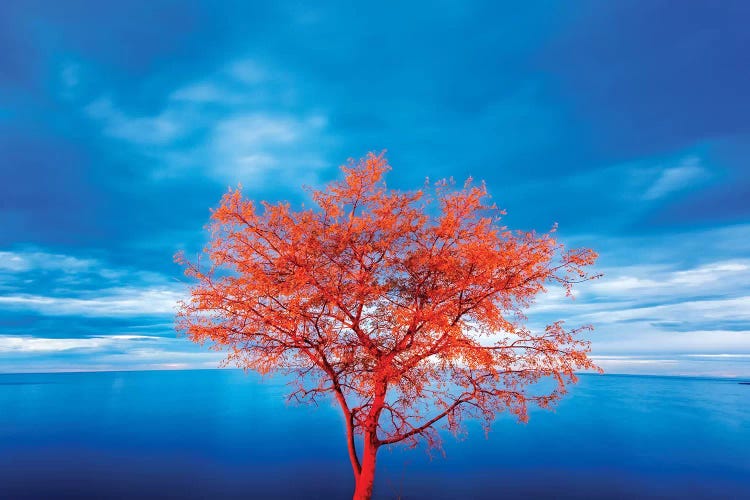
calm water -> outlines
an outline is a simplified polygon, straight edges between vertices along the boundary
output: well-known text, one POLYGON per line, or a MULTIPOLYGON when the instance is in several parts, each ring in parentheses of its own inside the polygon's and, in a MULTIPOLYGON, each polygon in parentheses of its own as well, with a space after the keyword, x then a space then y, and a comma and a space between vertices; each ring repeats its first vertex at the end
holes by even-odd
MULTIPOLYGON (((334 407, 324 404, 317 408, 290 406, 285 404, 283 384, 228 370, 199 371, 0 375, 0 498, 348 498, 353 484, 344 444, 342 421, 334 407)), ((731 380, 586 375, 554 413, 535 411, 528 425, 519 425, 509 418, 500 418, 487 440, 478 426, 470 426, 468 437, 460 442, 446 437, 446 456, 429 457, 423 450, 397 450, 381 452, 375 496, 382 498, 750 498, 750 386, 731 380)))

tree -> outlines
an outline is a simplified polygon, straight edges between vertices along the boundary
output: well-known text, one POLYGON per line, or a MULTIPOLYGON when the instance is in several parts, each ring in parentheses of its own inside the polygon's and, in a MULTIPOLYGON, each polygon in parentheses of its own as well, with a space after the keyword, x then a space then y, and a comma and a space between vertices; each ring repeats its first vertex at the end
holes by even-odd
POLYGON ((467 181, 461 190, 445 180, 410 193, 387 189, 382 177, 390 169, 382 153, 343 166, 344 179, 310 192, 317 207, 294 211, 288 203, 257 205, 243 197, 240 189, 228 191, 210 217, 210 242, 204 250, 210 259, 208 267, 175 256, 195 283, 189 300, 181 304, 176 326, 194 341, 228 351, 227 362, 262 373, 281 372, 294 375, 290 399, 313 402, 322 396, 332 396, 344 415, 348 450, 355 481, 354 499, 371 498, 378 450, 391 444, 441 446, 437 425, 457 433, 466 418, 481 418, 487 431, 496 414, 507 410, 525 422, 529 403, 547 408, 565 393, 567 384, 576 382, 576 370, 597 369, 588 357, 589 344, 577 335, 584 327, 567 331, 559 321, 536 333, 525 327, 524 311, 548 284, 560 284, 570 293, 573 284, 593 277, 584 269, 595 262, 596 254, 589 249, 565 250, 550 233, 512 232, 498 222, 504 213, 488 203, 486 187, 467 181), (537 382, 544 378, 554 379, 553 389, 542 392, 537 382))

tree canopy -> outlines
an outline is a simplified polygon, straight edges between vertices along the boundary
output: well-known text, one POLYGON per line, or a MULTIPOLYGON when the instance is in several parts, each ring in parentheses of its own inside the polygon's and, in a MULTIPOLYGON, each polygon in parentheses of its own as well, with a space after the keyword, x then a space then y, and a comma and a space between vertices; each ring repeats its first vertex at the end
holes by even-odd
POLYGON ((457 433, 467 417, 481 419, 487 427, 499 412, 509 411, 525 422, 529 403, 548 408, 565 393, 566 385, 575 381, 577 370, 597 369, 588 355, 590 344, 578 335, 586 326, 568 330, 558 321, 537 332, 527 328, 524 312, 549 285, 562 285, 569 295, 575 283, 595 277, 587 269, 597 257, 590 249, 567 250, 554 237, 554 228, 548 233, 512 231, 501 224, 502 211, 490 202, 485 185, 468 181, 460 188, 449 181, 426 183, 422 190, 402 191, 387 188, 383 176, 390 168, 383 154, 371 155, 342 167, 344 179, 310 192, 315 207, 294 210, 289 203, 256 203, 243 197, 241 189, 229 190, 211 216, 207 263, 187 261, 181 253, 176 257, 194 281, 190 299, 181 304, 176 326, 193 340, 228 351, 227 362, 262 373, 281 372, 294 375, 289 397, 299 401, 315 401, 322 396, 332 396, 340 407, 346 423, 347 442, 359 498, 370 497, 377 449, 394 443, 440 445, 438 425, 457 433), (556 383, 545 392, 534 382, 550 377, 556 383))

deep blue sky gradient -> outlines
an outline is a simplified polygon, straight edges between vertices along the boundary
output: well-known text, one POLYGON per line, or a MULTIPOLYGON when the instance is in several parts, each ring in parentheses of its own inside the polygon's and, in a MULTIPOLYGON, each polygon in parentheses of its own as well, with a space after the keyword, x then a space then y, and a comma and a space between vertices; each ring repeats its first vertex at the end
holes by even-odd
POLYGON ((322 7, 299 2, 63 2, 10 0, 0 7, 0 371, 213 367, 219 358, 175 337, 171 324, 173 304, 185 291, 171 257, 178 248, 197 253, 206 237, 200 229, 227 186, 242 183, 253 198, 303 200, 299 184, 319 185, 338 176, 337 167, 348 158, 387 148, 393 169, 387 180, 392 187, 419 187, 426 177, 483 178, 513 228, 545 230, 558 221, 563 241, 598 249, 606 279, 582 287, 574 304, 553 291, 528 313, 534 328, 556 319, 595 324, 594 353, 608 372, 750 375, 750 118, 750 67, 748 63, 750 4, 740 1, 527 2, 523 6, 498 2, 332 3, 322 7))

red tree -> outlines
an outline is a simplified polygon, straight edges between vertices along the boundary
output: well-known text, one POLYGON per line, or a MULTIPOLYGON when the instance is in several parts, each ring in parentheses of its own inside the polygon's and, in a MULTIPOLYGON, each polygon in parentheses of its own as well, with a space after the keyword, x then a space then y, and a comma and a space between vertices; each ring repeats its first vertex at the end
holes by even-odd
POLYGON ((292 399, 306 401, 331 394, 344 414, 348 450, 356 486, 353 498, 371 498, 378 449, 401 442, 415 447, 421 439, 433 448, 441 445, 437 425, 457 433, 465 417, 482 419, 487 429, 498 412, 509 411, 525 422, 529 403, 547 408, 564 394, 567 384, 576 382, 575 370, 597 369, 587 355, 590 345, 557 321, 538 333, 525 328, 523 311, 548 284, 561 284, 570 293, 572 284, 594 277, 584 271, 597 257, 590 249, 565 250, 551 235, 510 231, 499 224, 501 212, 487 201, 485 185, 473 186, 470 180, 459 190, 445 180, 411 193, 387 189, 382 177, 390 168, 381 153, 342 167, 345 178, 311 194, 317 209, 292 210, 288 203, 258 205, 243 198, 240 190, 229 190, 211 216, 208 268, 175 257, 196 281, 189 300, 181 304, 176 326, 194 341, 229 351, 227 361, 261 373, 282 372, 293 375, 292 399), (556 380, 553 390, 541 393, 535 383, 544 377, 556 380))

